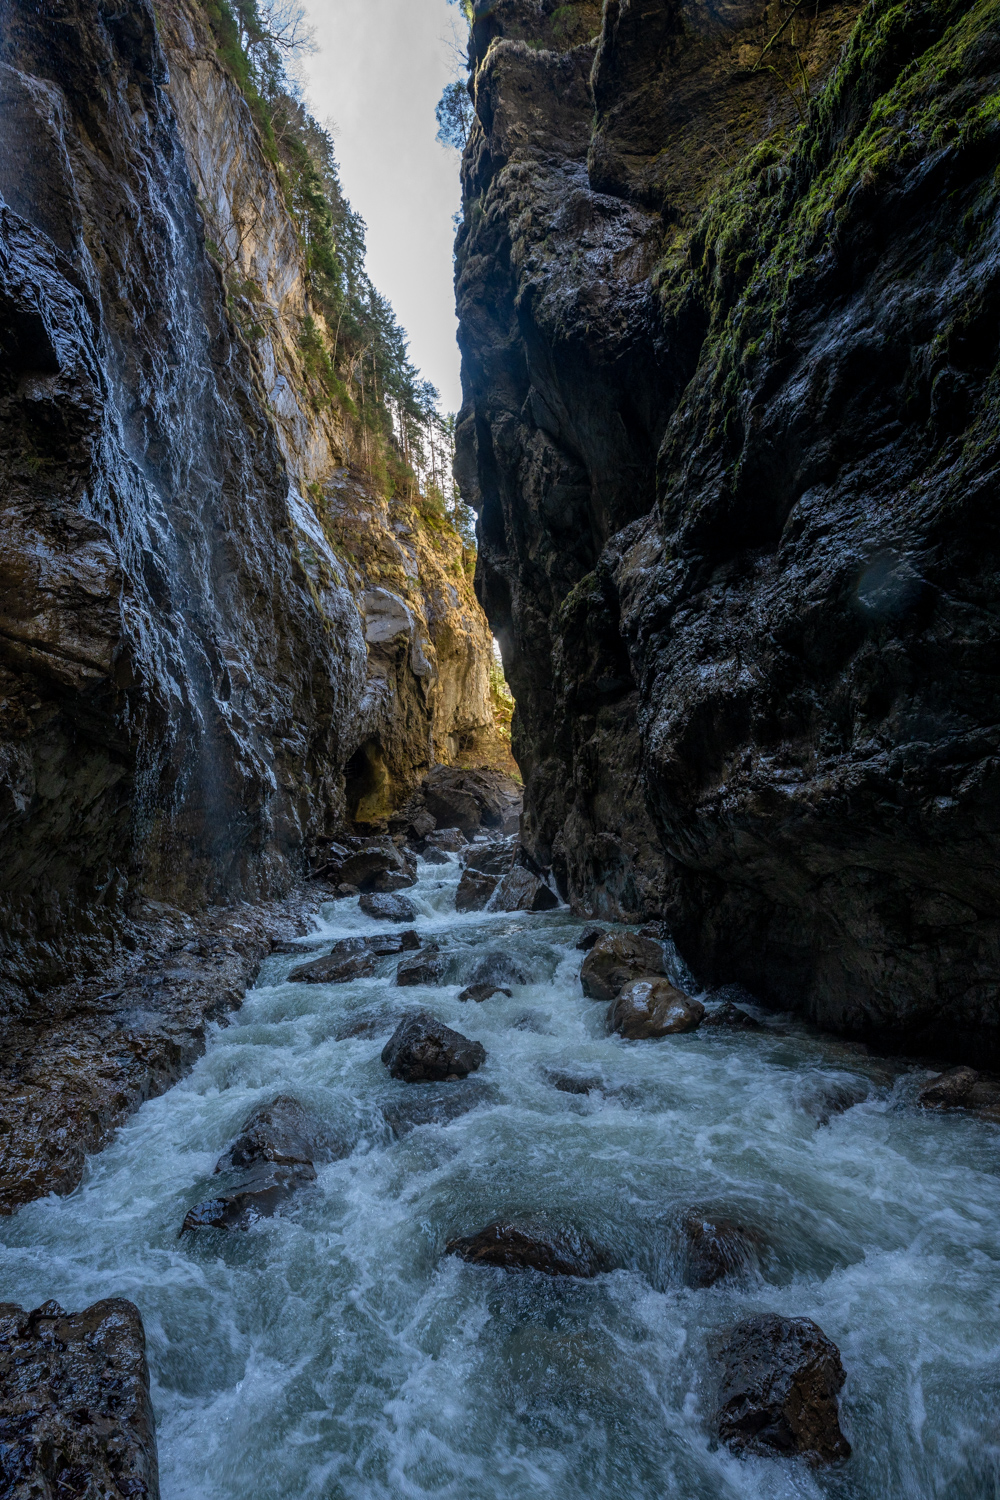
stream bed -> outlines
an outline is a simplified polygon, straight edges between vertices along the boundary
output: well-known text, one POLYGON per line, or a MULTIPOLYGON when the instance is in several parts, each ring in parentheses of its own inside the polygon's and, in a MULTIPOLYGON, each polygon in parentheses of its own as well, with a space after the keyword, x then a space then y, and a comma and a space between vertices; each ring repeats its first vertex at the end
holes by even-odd
POLYGON ((420 864, 413 900, 420 939, 438 941, 449 968, 434 989, 395 987, 395 956, 373 977, 335 986, 284 982, 289 969, 345 936, 386 930, 349 901, 329 905, 299 956, 271 956, 232 1024, 213 1029, 206 1054, 180 1084, 136 1113, 70 1197, 33 1203, 0 1224, 3 1298, 31 1308, 52 1297, 71 1310, 112 1294, 134 1299, 146 1323, 164 1500, 539 1500, 770 1500, 826 1496, 854 1500, 995 1500, 1000 1494, 1000 1129, 960 1114, 931 1114, 914 1103, 925 1072, 892 1066, 781 1017, 755 1033, 714 1028, 638 1044, 605 1034, 605 1006, 582 997, 577 944, 583 924, 566 912, 456 915, 457 861, 444 865, 420 864), (839 1347, 847 1375, 841 1413, 853 1457, 828 1471, 798 1461, 732 1457, 713 1436, 718 1334, 756 1311, 813 1318, 839 1347), (211 1194, 213 1165, 251 1108, 291 1093, 345 1144, 278 1216, 242 1232, 177 1233, 188 1208, 211 1194), (500 1218, 577 1231, 619 1267, 588 1281, 472 1266, 444 1253, 445 1243, 500 1218), (463 1083, 412 1086, 390 1079, 379 1055, 401 1014, 421 1007, 487 1047, 486 1064, 463 1083), (695 1291, 684 1284, 676 1226, 692 1208, 736 1220, 760 1234, 760 1274, 695 1291), (528 981, 481 1004, 457 1000, 474 967, 492 953, 514 961, 528 981))

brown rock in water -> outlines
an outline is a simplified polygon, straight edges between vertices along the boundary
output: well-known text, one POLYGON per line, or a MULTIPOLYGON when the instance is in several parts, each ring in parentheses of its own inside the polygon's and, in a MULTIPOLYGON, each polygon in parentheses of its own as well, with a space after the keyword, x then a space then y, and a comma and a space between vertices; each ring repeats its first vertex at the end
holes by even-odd
POLYGON ((316 1180, 316 1172, 312 1163, 303 1163, 292 1166, 280 1166, 267 1163, 254 1167, 236 1187, 198 1204, 188 1211, 181 1226, 180 1234, 200 1228, 248 1229, 256 1220, 273 1216, 297 1189, 316 1180))
POLYGON ((368 893, 361 896, 359 904, 362 911, 376 919, 394 922, 413 922, 416 918, 416 909, 409 900, 398 894, 368 893))
POLYGON ((284 1095, 254 1109, 244 1120, 237 1137, 220 1157, 214 1169, 215 1173, 244 1169, 263 1162, 284 1165, 311 1164, 316 1161, 327 1162, 347 1154, 347 1148, 334 1140, 321 1124, 292 1096, 284 1095))
POLYGON ((960 1066, 945 1071, 932 1079, 921 1089, 918 1098, 921 1105, 931 1108, 952 1109, 971 1106, 974 1088, 979 1078, 978 1070, 965 1066, 960 1066))
POLYGON ((493 912, 505 912, 521 910, 532 912, 546 911, 558 907, 558 899, 542 879, 523 866, 515 866, 501 879, 487 903, 486 910, 493 912))
POLYGON ((357 954, 337 957, 330 955, 292 969, 286 977, 286 982, 332 984, 344 983, 372 975, 378 966, 379 955, 371 952, 363 952, 357 954))
POLYGON ((739 1030, 760 1030, 764 1029, 759 1021, 744 1010, 728 1000, 718 1008, 706 1011, 702 1025, 739 1030))
POLYGON ((437 945, 429 945, 421 953, 401 962, 397 969, 395 981, 397 986, 411 986, 435 984, 441 980, 446 962, 441 958, 437 945))
POLYGON ((67 1314, 52 1300, 30 1313, 11 1303, 0 1303, 0 1492, 8 1500, 70 1500, 74 1497, 133 1497, 137 1500, 158 1500, 159 1492, 154 1418, 150 1399, 143 1324, 136 1306, 123 1298, 105 1299, 76 1314, 67 1314))
POLYGON ((723 1218, 705 1216, 697 1211, 691 1211, 683 1218, 681 1232, 685 1284, 693 1288, 708 1288, 723 1279, 748 1274, 758 1269, 758 1248, 764 1241, 759 1232, 723 1218))
POLYGON ((468 868, 463 874, 456 892, 455 904, 457 912, 465 912, 484 909, 497 887, 499 877, 473 870, 468 868))
POLYGON ((470 1264, 492 1266, 510 1270, 535 1270, 550 1276, 594 1277, 601 1269, 597 1255, 589 1244, 572 1234, 552 1234, 540 1229, 528 1228, 498 1222, 489 1225, 475 1234, 447 1242, 445 1254, 455 1254, 470 1264))
POLYGON ((472 1001, 481 1003, 489 999, 496 994, 501 994, 508 998, 512 998, 512 992, 508 989, 488 983, 482 983, 468 986, 460 992, 458 998, 460 1002, 472 1001))
POLYGON ((662 978, 641 978, 626 985, 608 1010, 608 1029, 627 1039, 656 1039, 671 1034, 691 1031, 700 1026, 705 1009, 698 1000, 688 998, 662 978))
POLYGON ((599 938, 583 962, 580 976, 585 996, 592 999, 606 1002, 614 999, 625 984, 639 977, 664 975, 664 955, 662 945, 653 939, 622 932, 608 932, 599 938))
POLYGON ((470 987, 488 984, 497 986, 529 983, 528 976, 517 960, 510 953, 499 951, 489 951, 476 962, 468 976, 470 987))
POLYGON ((840 1428, 837 1396, 846 1380, 838 1349, 812 1320, 801 1318, 787 1318, 766 1314, 746 1320, 732 1329, 720 1354, 725 1366, 718 1397, 718 1427, 720 1438, 737 1453, 745 1452, 771 1456, 805 1456, 816 1465, 850 1457, 851 1448, 840 1428))
POLYGON ((449 1028, 426 1011, 404 1018, 381 1053, 381 1060, 389 1069, 391 1076, 409 1083, 458 1079, 479 1068, 486 1058, 486 1051, 480 1042, 471 1040, 449 1028))

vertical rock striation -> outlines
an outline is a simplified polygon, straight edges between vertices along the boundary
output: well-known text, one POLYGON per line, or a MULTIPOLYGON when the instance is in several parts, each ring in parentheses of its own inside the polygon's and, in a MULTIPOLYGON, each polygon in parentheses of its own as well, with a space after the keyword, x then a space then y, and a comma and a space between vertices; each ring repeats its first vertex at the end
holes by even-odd
POLYGON ((738 2, 720 11, 659 0, 554 5, 550 0, 476 1, 470 43, 476 118, 465 156, 456 274, 466 395, 456 469, 479 514, 478 591, 500 641, 517 704, 515 750, 526 775, 526 834, 579 911, 630 918, 665 917, 704 982, 740 981, 768 1000, 896 1046, 999 1056, 996 622, 997 340, 1000 311, 996 162, 1000 73, 996 3, 830 3, 802 9, 738 2))
POLYGON ((467 579, 458 538, 413 542, 414 508, 381 500, 338 424, 311 402, 300 339, 309 308, 304 251, 244 97, 221 63, 197 5, 57 0, 43 7, 15 0, 0 17, 0 510, 3 538, 0 567, 0 1009, 18 1009, 73 973, 106 960, 129 934, 129 916, 145 898, 186 906, 279 892, 304 864, 304 848, 350 815, 351 758, 382 758, 385 798, 399 800, 429 765, 491 736, 490 636, 467 579), (383 574, 339 544, 338 512, 364 504, 370 530, 398 560, 400 631, 386 635, 383 574))

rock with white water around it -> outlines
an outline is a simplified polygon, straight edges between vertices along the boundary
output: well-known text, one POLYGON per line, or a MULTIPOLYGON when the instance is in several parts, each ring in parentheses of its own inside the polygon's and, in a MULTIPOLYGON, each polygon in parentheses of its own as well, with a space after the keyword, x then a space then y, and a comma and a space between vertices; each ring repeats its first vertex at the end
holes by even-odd
POLYGON ((137 1500, 158 1500, 159 1492, 155 1431, 142 1320, 133 1302, 112 1297, 71 1315, 51 1300, 30 1313, 11 1303, 0 1303, 0 1493, 12 1500, 59 1500, 77 1497, 133 1496, 137 1500))
POLYGON ((721 1440, 736 1452, 769 1456, 805 1456, 813 1465, 849 1458, 851 1447, 841 1431, 837 1397, 846 1379, 838 1349, 813 1320, 765 1314, 743 1321, 730 1331, 721 1352, 724 1369, 718 1397, 718 1429, 721 1440))
POLYGON ((571 1276, 589 1278, 595 1276, 601 1268, 599 1258, 591 1245, 572 1232, 551 1232, 529 1226, 522 1227, 508 1223, 496 1222, 470 1236, 453 1239, 446 1246, 446 1253, 456 1255, 472 1265, 497 1267, 509 1270, 534 1270, 550 1276, 571 1276))
POLYGON ((918 1101, 923 1107, 946 1110, 966 1109, 992 1120, 1000 1120, 1000 1080, 990 1075, 985 1075, 970 1067, 960 1066, 945 1071, 930 1080, 920 1091, 918 1101))
POLYGON ((451 1029, 425 1011, 404 1018, 381 1053, 381 1059, 393 1077, 408 1083, 459 1079, 478 1069, 486 1059, 486 1052, 481 1043, 467 1038, 451 1029))
POLYGON ((416 877, 404 871, 384 871, 373 879, 369 885, 369 889, 376 892, 389 893, 409 888, 416 884, 416 877))
POLYGON ((468 977, 470 985, 479 985, 490 984, 495 986, 528 983, 528 977, 523 967, 511 954, 500 951, 489 951, 476 961, 468 977))
POLYGON ((696 1289, 709 1287, 724 1279, 751 1276, 759 1270, 759 1249, 765 1242, 760 1232, 723 1217, 692 1210, 684 1216, 680 1226, 681 1254, 685 1284, 696 1289))
POLYGON ((398 933, 350 937, 337 942, 328 955, 292 969, 286 978, 290 982, 320 983, 329 984, 346 982, 373 974, 382 956, 420 949, 420 939, 414 930, 398 933))
POLYGON ((575 946, 578 951, 589 952, 606 932, 606 928, 590 925, 584 928, 575 946))
POLYGON ((705 1026, 747 1031, 763 1029, 761 1023, 743 1009, 727 1000, 719 1007, 706 1011, 703 1023, 705 1026))
POLYGON ((450 862, 447 853, 440 849, 433 846, 425 846, 422 852, 422 858, 428 863, 438 865, 448 865, 450 862))
POLYGON ((661 943, 655 939, 625 932, 606 932, 594 945, 583 962, 580 976, 584 993, 588 998, 606 1002, 615 999, 625 984, 640 977, 661 976, 665 973, 664 951, 661 943))
POLYGON ((341 861, 339 875, 340 881, 356 885, 362 892, 376 889, 375 882, 379 877, 387 873, 407 875, 404 857, 390 838, 386 837, 363 844, 361 848, 350 853, 341 861))
POLYGON ((471 869, 466 869, 462 876, 456 891, 455 904, 457 912, 484 910, 498 885, 499 877, 471 869))
POLYGON ((436 984, 441 980, 445 967, 445 961, 441 956, 437 945, 430 945, 422 952, 400 963, 397 969, 395 983, 399 986, 416 986, 436 984))
POLYGON ((366 893, 361 896, 359 904, 361 910, 375 919, 396 922, 413 922, 416 918, 416 909, 408 899, 398 894, 366 893))
POLYGON ((502 839, 484 839, 466 847, 462 854, 462 863, 464 868, 500 878, 511 869, 517 852, 518 842, 516 836, 502 839))
POLYGON ((626 985, 609 1008, 608 1029, 627 1039, 657 1039, 672 1034, 694 1031, 700 1025, 704 1015, 704 1007, 698 1000, 688 998, 662 978, 650 977, 635 980, 626 985))
POLYGON ((310 1162, 291 1166, 263 1164, 253 1167, 237 1187, 199 1203, 187 1212, 181 1227, 180 1234, 201 1228, 248 1229, 256 1220, 273 1216, 297 1189, 316 1180, 316 1171, 310 1162))
POLYGON ((481 1003, 499 994, 511 999, 512 995, 511 990, 489 983, 481 983, 468 986, 459 993, 458 1000, 462 1002, 472 1001, 481 1003))
POLYGON ((334 899, 340 900, 347 899, 358 896, 360 893, 358 887, 352 884, 346 882, 342 882, 336 886, 334 893, 334 899))
POLYGON ((486 910, 493 912, 510 912, 520 910, 535 912, 550 910, 558 906, 558 898, 539 876, 522 866, 515 866, 500 881, 487 903, 486 910))
POLYGON ((426 847, 449 853, 458 853, 466 846, 468 841, 460 828, 455 827, 440 828, 427 835, 424 842, 426 847))

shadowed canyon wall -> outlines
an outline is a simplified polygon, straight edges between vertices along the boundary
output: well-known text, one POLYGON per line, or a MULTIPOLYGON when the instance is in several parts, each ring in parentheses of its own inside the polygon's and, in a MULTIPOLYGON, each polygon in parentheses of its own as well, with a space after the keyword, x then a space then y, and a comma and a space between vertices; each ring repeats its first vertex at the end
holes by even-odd
POLYGON ((352 816, 384 816, 429 766, 492 745, 491 636, 470 584, 461 540, 448 526, 428 524, 413 501, 371 482, 349 424, 316 399, 301 344, 310 305, 304 246, 285 206, 280 175, 196 5, 92 0, 17 1, 0 16, 0 509, 3 543, 0 559, 0 1003, 9 1008, 109 956, 149 900, 184 905, 279 893, 304 866, 307 844, 352 816))
POLYGON ((671 0, 475 1, 470 54, 476 118, 463 161, 464 217, 456 248, 465 395, 456 471, 480 518, 477 588, 501 645, 516 704, 514 748, 526 778, 525 835, 580 912, 666 920, 703 983, 741 982, 763 999, 884 1044, 978 1058, 1000 1056, 998 937, 997 455, 998 439, 1000 28, 996 3, 700 4, 671 0))

